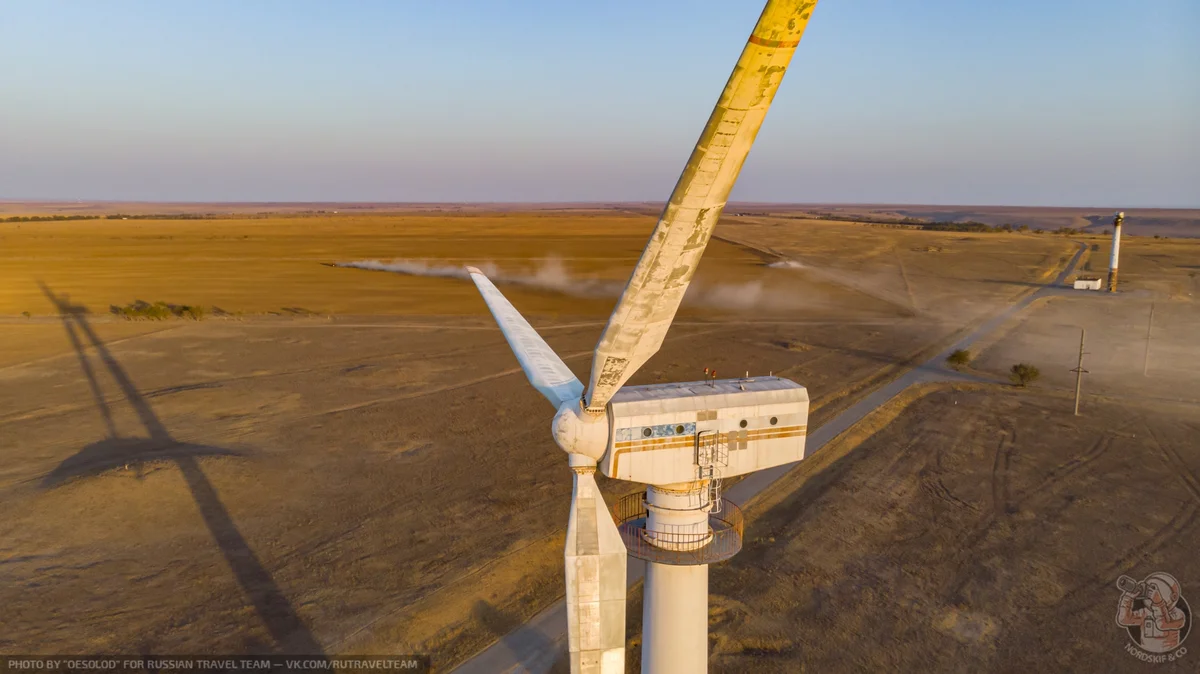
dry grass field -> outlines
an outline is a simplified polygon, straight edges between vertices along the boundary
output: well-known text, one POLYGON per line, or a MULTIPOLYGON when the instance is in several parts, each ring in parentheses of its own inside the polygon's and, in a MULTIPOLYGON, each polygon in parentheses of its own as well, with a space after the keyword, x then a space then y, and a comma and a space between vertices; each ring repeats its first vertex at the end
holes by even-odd
MULTIPOLYGON (((613 301, 654 224, 650 214, 580 210, 296 214, 211 220, 120 220, 0 224, 0 512, 0 600, 13 627, 0 634, 0 652, 300 652, 432 651, 443 668, 466 657, 554 600, 561 590, 561 545, 571 482, 565 463, 546 432, 553 411, 527 384, 470 282, 455 278, 405 275, 326 266, 352 260, 419 260, 434 266, 490 263, 523 279, 553 270, 551 283, 501 286, 581 377, 613 301), (126 322, 108 311, 138 299, 221 307, 230 316, 126 322)), ((733 218, 721 225, 697 275, 698 296, 684 307, 663 348, 632 383, 693 379, 705 365, 732 375, 774 371, 809 387, 815 425, 967 326, 1049 278, 1076 248, 1069 240, 1048 236, 915 232, 832 222, 733 218), (770 267, 785 258, 801 268, 770 267)), ((785 498, 770 517, 801 517, 785 498)), ((1189 249, 1180 248, 1163 264, 1184 264, 1189 249)), ((608 482, 609 493, 636 488, 608 482)))
POLYGON ((1200 209, 1140 208, 1102 208, 944 205, 884 204, 815 204, 793 205, 765 204, 734 205, 740 210, 791 216, 801 213, 826 213, 844 217, 872 219, 891 219, 914 218, 935 222, 953 222, 974 221, 996 226, 1008 223, 1015 227, 1025 225, 1033 229, 1055 230, 1066 227, 1079 230, 1081 234, 1098 234, 1111 227, 1113 211, 1122 210, 1127 214, 1126 234, 1151 237, 1155 235, 1173 237, 1200 238, 1200 209))
MULTIPOLYGON (((1200 249, 1195 240, 1181 239, 1161 240, 1145 237, 1123 237, 1120 248, 1119 278, 1121 289, 1126 291, 1139 290, 1150 291, 1153 297, 1194 302, 1200 301, 1200 249)), ((1092 269, 1101 275, 1106 272, 1111 251, 1111 236, 1092 241, 1099 249, 1092 253, 1092 269)))
MULTIPOLYGON (((324 314, 359 315, 477 315, 480 307, 472 284, 446 283, 444 279, 361 273, 322 265, 364 259, 435 259, 445 264, 492 263, 532 271, 541 258, 557 256, 577 274, 620 274, 620 263, 637 257, 647 232, 645 217, 599 214, 595 216, 503 214, 477 215, 304 215, 202 220, 111 220, 0 224, 5 265, 0 280, 0 313, 52 313, 33 278, 72 294, 72 300, 98 310, 138 299, 218 307, 232 313, 287 313, 288 307, 324 314)), ((716 245, 705 266, 719 272, 726 261, 746 260, 746 254, 732 247, 716 245)), ((555 298, 529 298, 532 311, 560 311, 564 305, 555 298)), ((578 313, 603 313, 603 304, 575 301, 570 307, 578 313)))
MULTIPOLYGON (((1009 671, 1128 672, 1148 668, 1124 651, 1129 638, 1115 623, 1118 576, 1167 571, 1181 580, 1187 598, 1197 593, 1200 496, 1200 408, 1144 404, 1130 399, 1097 403, 1081 418, 1060 412, 1070 402, 1061 396, 985 388, 959 391, 942 388, 914 401, 893 421, 855 447, 829 447, 841 457, 817 472, 800 467, 778 491, 774 507, 756 513, 737 561, 713 568, 711 584, 712 672, 1009 671)), ((1191 653, 1180 662, 1161 665, 1162 671, 1195 671, 1191 653)))
POLYGON ((1073 391, 1081 330, 1086 330, 1083 389, 1086 395, 1115 396, 1140 396, 1143 400, 1200 401, 1200 306, 1193 302, 1157 300, 1137 295, 1116 298, 1106 295, 1083 294, 1049 298, 996 332, 994 340, 981 345, 971 366, 977 371, 1004 377, 1013 362, 1030 362, 1043 372, 1038 386, 1073 391))
POLYGON ((1032 286, 1047 282, 1078 249, 1074 241, 1054 236, 1023 234, 981 234, 904 230, 816 220, 739 217, 717 233, 729 239, 756 243, 805 265, 813 279, 848 286, 914 313, 960 325, 974 320, 1032 286))

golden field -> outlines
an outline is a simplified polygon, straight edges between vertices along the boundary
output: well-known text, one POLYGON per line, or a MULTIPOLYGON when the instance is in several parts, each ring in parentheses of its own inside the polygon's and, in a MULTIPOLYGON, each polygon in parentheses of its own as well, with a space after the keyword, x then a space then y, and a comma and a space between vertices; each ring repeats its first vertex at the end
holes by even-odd
MULTIPOLYGON (((456 266, 491 262, 507 271, 533 271, 546 259, 558 259, 573 276, 623 283, 654 225, 654 216, 634 212, 562 212, 427 214, 289 215, 193 220, 94 220, 55 222, 0 223, 0 315, 46 315, 53 312, 37 285, 40 280, 98 313, 137 300, 215 306, 232 313, 261 314, 300 309, 318 314, 445 315, 478 314, 482 308, 471 285, 441 279, 362 272, 325 266, 336 262, 401 259, 456 266)), ((698 273, 697 282, 737 282, 762 279, 762 255, 720 239, 725 235, 752 246, 773 247, 817 267, 839 267, 845 275, 813 279, 827 285, 879 290, 876 299, 897 300, 902 305, 922 302, 923 287, 950 281, 999 283, 1033 280, 1057 262, 1054 256, 1073 250, 1063 238, 1026 235, 965 235, 872 228, 848 223, 796 220, 763 224, 760 218, 729 218, 720 226, 698 273), (939 249, 935 256, 923 252, 930 247, 939 249)), ((527 293, 524 306, 532 313, 604 313, 611 303, 576 297, 567 305, 543 293, 527 293)), ((838 305, 847 303, 834 289, 822 288, 838 305)))
MULTIPOLYGON (((480 307, 472 284, 335 269, 322 264, 368 259, 434 259, 457 265, 490 261, 503 265, 530 266, 530 259, 559 254, 580 272, 613 271, 613 261, 635 259, 648 233, 645 216, 496 215, 448 217, 415 215, 313 216, 187 220, 97 220, 1 224, 0 314, 47 314, 52 312, 36 286, 35 278, 71 294, 73 300, 98 309, 140 300, 216 306, 231 312, 266 313, 296 307, 319 313, 354 314, 476 314, 480 307)), ((745 255, 716 244, 705 261, 713 265, 745 255)))
MULTIPOLYGON (((440 671, 460 661, 554 601, 561 592, 561 545, 571 481, 566 463, 547 433, 553 409, 531 389, 470 281, 329 267, 352 259, 422 260, 431 265, 493 264, 507 272, 535 273, 556 258, 572 279, 605 282, 607 292, 580 296, 548 287, 500 286, 577 375, 586 376, 598 334, 655 221, 649 212, 605 210, 239 215, 225 219, 0 223, 0 562, 0 599, 15 628, 0 636, 0 651, 69 652, 82 643, 97 652, 436 652, 440 671), (235 316, 126 322, 107 310, 139 299, 220 307, 235 316)), ((1054 275, 1079 246, 1071 239, 1047 235, 925 232, 795 218, 729 217, 722 222, 696 276, 701 295, 685 305, 661 350, 634 378, 634 384, 695 379, 706 365, 728 375, 776 373, 808 387, 814 427, 1054 275)), ((1045 370, 1049 397, 961 401, 959 417, 917 406, 922 438, 950 437, 921 457, 958 452, 956 424, 978 424, 960 480, 969 481, 992 464, 986 454, 993 418, 1022 418, 1062 404, 1057 360, 1071 353, 1058 322, 1139 326, 1147 300, 1160 297, 1161 341, 1137 395, 1153 395, 1157 381, 1176 387, 1184 375, 1165 376, 1196 321, 1189 290, 1199 243, 1133 238, 1127 244, 1129 294, 1097 295, 1029 310, 1029 323, 980 355, 977 373, 991 377, 1032 352, 1045 370)), ((845 519, 807 510, 816 497, 804 485, 784 484, 749 529, 746 552, 714 572, 715 667, 793 669, 791 645, 805 641, 774 634, 739 613, 734 586, 778 581, 776 554, 802 559, 765 541, 801 530, 834 536, 845 519)), ((865 434, 866 477, 887 486, 888 450, 917 429, 886 424, 865 434)), ((838 583, 816 574, 778 596, 827 591, 847 613, 838 628, 860 624, 874 608, 845 601, 838 583)), ((1041 462, 1084 441, 1044 423, 1018 447, 1041 462)), ((814 484, 861 488, 841 469, 818 473, 814 484)), ((975 520, 949 520, 941 544, 958 544, 975 520)), ((853 545, 803 563, 853 565, 853 545)), ((1096 392, 1111 396, 1121 377, 1095 367, 1096 392)), ((1107 257, 1101 238, 1083 238, 1094 267, 1107 257)), ((899 507, 882 496, 864 505, 863 518, 899 507)), ((1097 354, 1125 354, 1127 346, 1096 341, 1097 354)), ((637 487, 605 480, 601 486, 610 497, 637 487)), ((986 566, 991 549, 961 544, 986 566)), ((925 483, 904 473, 895 477, 904 489, 925 483)), ((964 502, 986 501, 972 481, 964 502)), ((854 508, 855 499, 840 499, 830 513, 854 508)), ((859 538, 884 549, 887 536, 859 538)), ((800 626, 818 613, 787 616, 800 626)), ((1160 441, 1186 437, 1181 426, 1160 441)), ((1117 402, 1096 411, 1115 415, 1117 402)))

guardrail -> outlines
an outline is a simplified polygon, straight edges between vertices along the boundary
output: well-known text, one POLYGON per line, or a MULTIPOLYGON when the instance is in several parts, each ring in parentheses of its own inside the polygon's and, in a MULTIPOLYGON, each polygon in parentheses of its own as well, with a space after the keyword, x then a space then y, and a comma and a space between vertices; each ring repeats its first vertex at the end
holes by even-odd
POLYGON ((723 498, 721 513, 709 515, 709 531, 702 533, 683 533, 656 531, 647 531, 646 525, 648 513, 645 500, 645 492, 640 492, 621 497, 612 508, 612 513, 629 555, 647 561, 672 565, 700 565, 716 563, 731 558, 742 548, 744 522, 740 507, 723 498))

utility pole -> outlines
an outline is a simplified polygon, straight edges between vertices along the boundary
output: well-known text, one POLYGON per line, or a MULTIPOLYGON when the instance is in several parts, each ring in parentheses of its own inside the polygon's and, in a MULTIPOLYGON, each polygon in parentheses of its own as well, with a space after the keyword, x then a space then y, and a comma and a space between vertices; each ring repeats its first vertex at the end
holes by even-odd
POLYGON ((1144 360, 1144 366, 1143 377, 1148 376, 1148 370, 1150 347, 1152 324, 1153 324, 1154 304, 1152 301, 1150 308, 1147 331, 1146 340, 1144 360))
POLYGON ((1077 378, 1075 392, 1074 415, 1079 417, 1079 409, 1081 389, 1082 375, 1088 371, 1083 368, 1083 358, 1085 354, 1084 348, 1085 334, 1086 330, 1081 328, 1081 334, 1079 351, 1077 368, 1071 371, 1077 373, 1077 378))

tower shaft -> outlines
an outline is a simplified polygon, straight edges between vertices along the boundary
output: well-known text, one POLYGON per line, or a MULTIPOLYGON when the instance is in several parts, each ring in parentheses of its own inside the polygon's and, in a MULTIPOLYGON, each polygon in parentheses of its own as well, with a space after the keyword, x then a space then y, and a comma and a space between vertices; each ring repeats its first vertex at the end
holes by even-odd
MULTIPOLYGON (((649 674, 679 673, 697 674, 707 672, 708 602, 708 564, 670 564, 648 561, 644 584, 642 672, 649 674)), ((698 550, 713 540, 709 524, 709 512, 713 505, 706 500, 707 483, 695 483, 648 487, 646 501, 648 513, 646 531, 647 540, 656 547, 675 550, 698 550)))
POLYGON ((650 674, 678 673, 695 674, 707 672, 708 658, 708 565, 675 565, 647 562, 644 589, 643 612, 643 639, 640 671, 650 674))
POLYGON ((1122 214, 1114 217, 1114 225, 1107 288, 1108 292, 1116 292, 1118 277, 1119 253, 1121 234, 1121 228, 1123 220, 1122 214))

